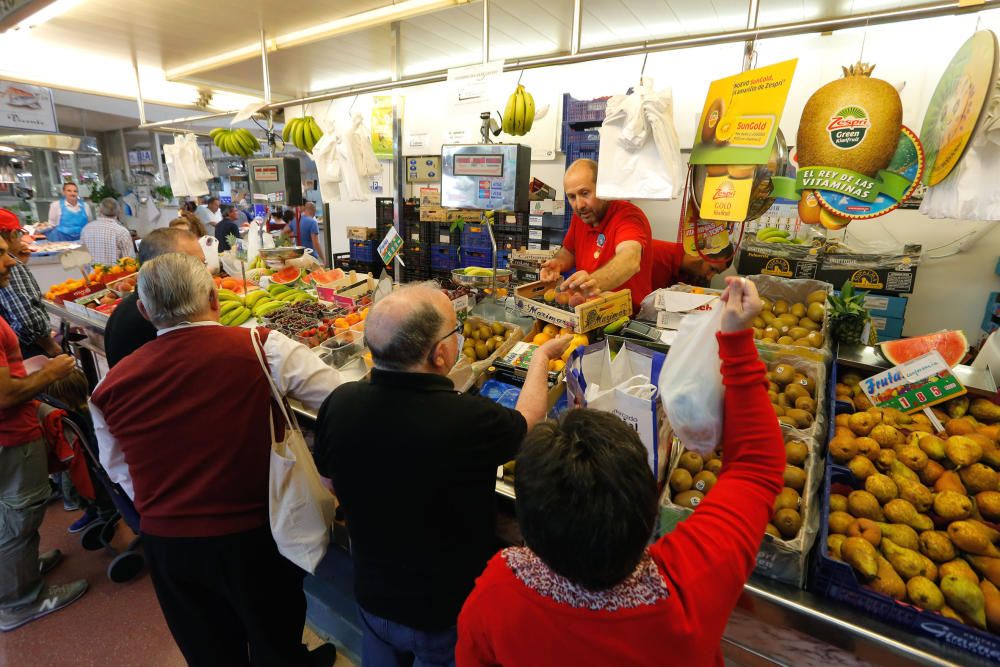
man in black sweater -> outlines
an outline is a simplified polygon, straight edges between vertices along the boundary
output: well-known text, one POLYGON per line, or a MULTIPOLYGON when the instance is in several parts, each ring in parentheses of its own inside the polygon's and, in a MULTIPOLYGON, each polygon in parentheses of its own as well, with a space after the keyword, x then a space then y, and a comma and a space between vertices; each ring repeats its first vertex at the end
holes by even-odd
MULTIPOLYGON (((140 314, 137 307, 138 293, 135 291, 124 297, 107 322, 105 329, 105 352, 109 368, 113 367, 120 361, 146 343, 156 338, 156 328, 140 314)), ((196 236, 188 231, 177 228, 158 228, 142 239, 138 253, 139 263, 144 263, 163 254, 176 252, 188 254, 204 262, 204 254, 196 236)))
POLYGON ((401 287, 375 305, 366 319, 366 339, 375 365, 369 382, 344 383, 327 398, 318 415, 315 457, 320 472, 332 479, 348 525, 356 576, 355 591, 363 624, 363 663, 385 667, 408 664, 453 665, 458 612, 497 545, 495 534, 495 483, 497 466, 514 458, 527 431, 547 415, 547 360, 560 357, 571 337, 552 340, 536 350, 515 410, 505 408, 483 397, 457 393, 447 375, 462 353, 461 328, 450 300, 437 288, 425 284, 401 287))
POLYGON ((237 208, 231 205, 223 205, 222 210, 222 220, 216 225, 215 232, 215 236, 219 243, 219 251, 222 252, 229 250, 231 245, 229 240, 229 236, 240 237, 240 220, 243 220, 237 208))

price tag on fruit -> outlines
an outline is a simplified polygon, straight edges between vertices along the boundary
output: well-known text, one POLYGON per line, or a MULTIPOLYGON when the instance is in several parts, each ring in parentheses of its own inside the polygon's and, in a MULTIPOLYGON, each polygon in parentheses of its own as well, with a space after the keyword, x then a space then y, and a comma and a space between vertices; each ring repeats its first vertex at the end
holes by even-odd
POLYGON ((388 232, 385 237, 380 243, 378 247, 378 252, 384 264, 387 266, 391 264, 392 260, 403 246, 403 239, 398 233, 394 227, 390 227, 388 232))
POLYGON ((860 382, 862 390, 874 406, 894 408, 906 413, 916 412, 965 394, 967 390, 956 377, 940 353, 934 350, 860 382))

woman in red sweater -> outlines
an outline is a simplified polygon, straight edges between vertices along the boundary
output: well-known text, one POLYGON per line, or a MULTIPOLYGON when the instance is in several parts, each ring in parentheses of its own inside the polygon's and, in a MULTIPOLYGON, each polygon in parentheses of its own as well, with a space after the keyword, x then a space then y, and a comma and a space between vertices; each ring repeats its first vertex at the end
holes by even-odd
POLYGON ((724 628, 750 574, 782 480, 785 463, 782 436, 766 394, 765 366, 759 359, 748 325, 762 307, 753 283, 731 277, 723 298, 726 304, 718 336, 725 396, 723 467, 716 485, 692 516, 647 548, 657 512, 657 488, 648 466, 646 452, 634 431, 612 415, 580 409, 568 412, 559 423, 538 425, 527 437, 517 461, 517 514, 527 547, 505 549, 491 560, 458 618, 457 666, 483 665, 652 665, 723 665, 720 643, 724 628))

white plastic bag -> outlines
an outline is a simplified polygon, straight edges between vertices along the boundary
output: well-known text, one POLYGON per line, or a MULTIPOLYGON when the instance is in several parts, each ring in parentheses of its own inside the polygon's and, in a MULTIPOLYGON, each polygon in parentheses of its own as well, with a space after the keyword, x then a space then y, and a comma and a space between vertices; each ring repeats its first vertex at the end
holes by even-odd
POLYGON ((716 338, 725 305, 720 301, 709 311, 690 314, 682 321, 676 338, 667 355, 666 362, 659 379, 659 387, 667 417, 674 432, 685 447, 703 456, 709 455, 720 443, 723 430, 723 389, 718 342, 716 338))
POLYGON ((198 240, 201 246, 205 257, 206 266, 210 272, 214 275, 218 274, 220 270, 220 260, 219 256, 218 243, 214 236, 205 235, 198 240))

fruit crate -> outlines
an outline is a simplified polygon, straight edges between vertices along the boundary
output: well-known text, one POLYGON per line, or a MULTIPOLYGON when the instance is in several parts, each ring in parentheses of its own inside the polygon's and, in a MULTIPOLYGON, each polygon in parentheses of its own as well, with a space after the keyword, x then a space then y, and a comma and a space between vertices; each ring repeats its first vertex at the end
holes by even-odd
POLYGON ((376 198, 376 220, 387 220, 391 222, 394 216, 394 205, 393 198, 389 197, 382 197, 380 198, 376 198))
POLYGON ((526 247, 528 236, 526 232, 504 232, 495 232, 495 238, 498 250, 502 249, 508 251, 521 248, 526 247))
POLYGON ((407 265, 403 270, 402 276, 403 278, 403 282, 420 282, 429 280, 431 277, 431 273, 428 267, 414 267, 407 263, 407 265))
POLYGON ((351 261, 350 251, 345 253, 334 253, 332 256, 332 264, 334 268, 338 268, 345 271, 349 270, 349 266, 351 261))
POLYGON ((965 652, 994 661, 1000 660, 1000 637, 968 626, 943 616, 875 592, 861 585, 850 565, 829 557, 826 552, 826 545, 829 534, 830 495, 838 489, 855 488, 857 483, 852 473, 844 467, 828 462, 821 506, 820 530, 814 555, 814 565, 808 588, 816 593, 856 608, 879 619, 901 627, 912 634, 933 639, 955 650, 965 652))
POLYGON ((552 302, 546 302, 543 295, 551 289, 551 285, 539 282, 534 282, 515 288, 515 304, 523 316, 531 317, 572 330, 576 333, 584 333, 607 325, 633 313, 633 307, 630 289, 624 289, 613 292, 605 292, 573 307, 567 306, 561 307, 552 302))
POLYGON ((374 263, 352 260, 348 266, 348 271, 353 271, 364 274, 370 273, 374 273, 378 267, 374 263))
POLYGON ((575 143, 588 142, 600 142, 599 127, 586 128, 577 130, 573 128, 572 124, 568 122, 564 122, 562 126, 562 133, 560 146, 563 148, 575 143))
POLYGON ((376 245, 384 239, 390 228, 394 226, 393 222, 390 218, 389 220, 376 220, 376 237, 374 241, 376 245))
POLYGON ((452 230, 451 223, 441 222, 430 222, 428 225, 430 243, 434 244, 459 245, 461 238, 461 234, 458 229, 452 230))
POLYGON ((501 268, 505 269, 508 268, 510 255, 511 250, 507 249, 501 249, 497 251, 497 268, 501 268))
POLYGON ((524 231, 527 226, 529 214, 525 212, 499 211, 494 213, 493 220, 494 228, 516 228, 517 231, 524 231))
POLYGON ((420 206, 419 201, 403 201, 403 210, 400 219, 405 222, 412 221, 419 221, 420 217, 420 206))
MULTIPOLYGON (((569 165, 579 159, 589 159, 597 161, 599 157, 600 146, 599 142, 582 142, 580 143, 571 143, 564 147, 564 151, 566 155, 566 164, 569 165)), ((570 208, 568 204, 566 208, 570 208)))
POLYGON ((430 265, 430 245, 426 244, 407 241, 403 250, 403 260, 406 267, 427 269, 430 265))
POLYGON ((352 262, 373 263, 375 257, 376 241, 359 241, 355 240, 350 242, 350 258, 352 262))
POLYGON ((430 266, 433 271, 442 272, 449 272, 454 269, 459 267, 459 262, 458 247, 439 243, 434 243, 430 245, 430 266))
POLYGON ((479 267, 492 268, 492 263, 493 259, 491 250, 473 249, 461 248, 461 261, 460 265, 463 267, 479 267))
POLYGON ((415 220, 406 220, 403 224, 403 236, 406 243, 412 242, 429 244, 433 242, 431 228, 432 223, 415 220))
POLYGON ((569 94, 564 94, 563 98, 564 122, 569 123, 600 123, 604 120, 609 97, 602 97, 589 100, 577 100, 569 94))
POLYGON ((461 245, 463 248, 492 250, 489 233, 490 231, 486 224, 466 224, 461 232, 461 245))

